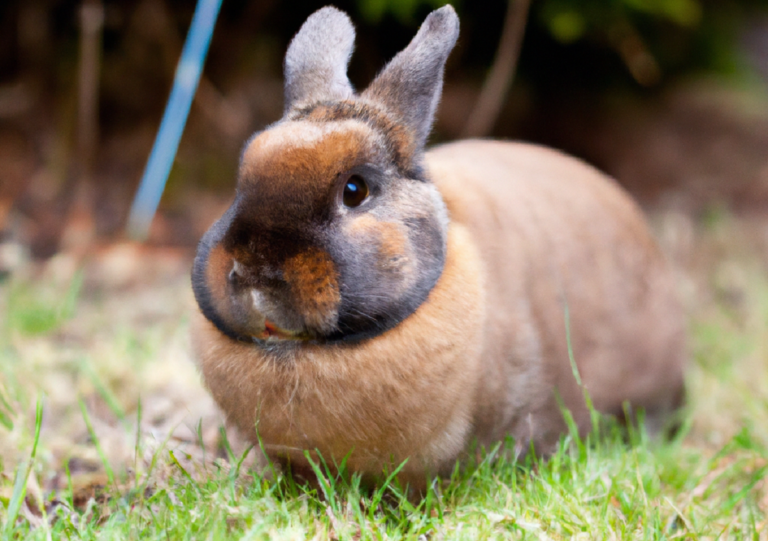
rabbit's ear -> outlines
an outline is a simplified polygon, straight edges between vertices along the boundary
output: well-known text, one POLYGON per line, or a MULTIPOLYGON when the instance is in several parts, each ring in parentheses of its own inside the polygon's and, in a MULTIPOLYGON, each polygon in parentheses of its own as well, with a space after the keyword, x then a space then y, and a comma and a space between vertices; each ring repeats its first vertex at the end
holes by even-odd
POLYGON ((459 32, 459 20, 452 6, 446 5, 430 14, 421 26, 417 34, 406 48, 393 58, 361 96, 379 102, 398 115, 402 121, 414 131, 418 145, 423 146, 430 131, 435 111, 441 95, 444 65, 457 40, 459 32))
POLYGON ((349 17, 343 12, 331 6, 318 10, 309 17, 293 39, 286 54, 284 66, 285 84, 285 113, 297 104, 303 102, 347 99, 354 94, 347 76, 347 66, 354 46, 355 32, 349 17))

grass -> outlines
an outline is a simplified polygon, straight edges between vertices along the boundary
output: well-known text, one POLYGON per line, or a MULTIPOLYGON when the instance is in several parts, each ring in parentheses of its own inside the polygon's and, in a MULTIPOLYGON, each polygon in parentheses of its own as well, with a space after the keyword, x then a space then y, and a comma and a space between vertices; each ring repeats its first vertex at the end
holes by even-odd
POLYGON ((689 398, 681 429, 671 441, 650 441, 641 428, 626 434, 608 422, 585 440, 566 433, 550 460, 513 460, 510 441, 492 450, 471 453, 472 459, 448 479, 435 480, 424 499, 412 500, 394 480, 375 491, 362 489, 358 478, 345 472, 331 476, 322 462, 315 465, 322 479, 317 488, 296 484, 291 477, 261 467, 234 433, 227 440, 188 359, 185 315, 193 306, 185 276, 123 289, 92 285, 86 268, 83 281, 73 274, 53 288, 51 276, 0 285, 0 309, 11 316, 0 324, 0 533, 6 539, 553 539, 768 539, 768 263, 765 259, 765 223, 727 216, 696 222, 673 216, 658 216, 657 225, 663 244, 684 271, 680 284, 691 314, 691 361, 687 382, 689 398))

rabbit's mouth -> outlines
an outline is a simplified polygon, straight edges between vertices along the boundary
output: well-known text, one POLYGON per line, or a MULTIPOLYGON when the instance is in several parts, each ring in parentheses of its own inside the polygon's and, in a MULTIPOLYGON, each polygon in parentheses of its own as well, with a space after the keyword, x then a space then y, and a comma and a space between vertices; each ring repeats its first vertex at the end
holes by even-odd
POLYGON ((264 330, 253 337, 254 338, 261 341, 281 341, 285 340, 304 341, 310 340, 313 338, 312 334, 305 330, 295 331, 286 330, 279 327, 270 321, 265 319, 264 324, 264 330))

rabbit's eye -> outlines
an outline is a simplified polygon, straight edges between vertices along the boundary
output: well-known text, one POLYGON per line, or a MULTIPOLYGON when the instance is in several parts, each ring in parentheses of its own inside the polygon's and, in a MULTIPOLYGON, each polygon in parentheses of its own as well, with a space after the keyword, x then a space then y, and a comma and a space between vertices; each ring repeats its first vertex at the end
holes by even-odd
POLYGON ((348 179, 343 192, 343 202, 346 207, 357 207, 365 200, 369 193, 368 186, 360 176, 354 175, 348 179))

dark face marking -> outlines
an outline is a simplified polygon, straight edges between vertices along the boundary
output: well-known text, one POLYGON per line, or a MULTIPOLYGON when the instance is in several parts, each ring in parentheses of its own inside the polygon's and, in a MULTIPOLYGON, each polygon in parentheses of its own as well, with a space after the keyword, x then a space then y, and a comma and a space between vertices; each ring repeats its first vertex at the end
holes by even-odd
POLYGON ((330 250, 339 264, 342 297, 339 312, 339 331, 331 338, 349 341, 359 340, 378 335, 392 328, 411 314, 424 302, 442 273, 445 257, 445 233, 441 224, 436 220, 416 219, 410 223, 399 220, 389 220, 385 213, 380 220, 372 212, 351 223, 330 250))
POLYGON ((321 105, 292 114, 283 122, 255 137, 244 150, 236 199, 229 211, 214 225, 201 242, 193 273, 195 292, 203 313, 227 336, 248 340, 254 326, 278 327, 306 334, 324 341, 354 341, 373 336, 397 325, 424 301, 441 274, 445 255, 445 210, 434 186, 422 177, 419 156, 413 157, 411 136, 390 123, 386 115, 366 104, 343 103, 332 106, 321 105), (368 193, 351 204, 347 190, 350 179, 368 193), (227 288, 215 282, 228 272, 229 281, 227 288), (253 295, 250 305, 243 291, 253 295))

